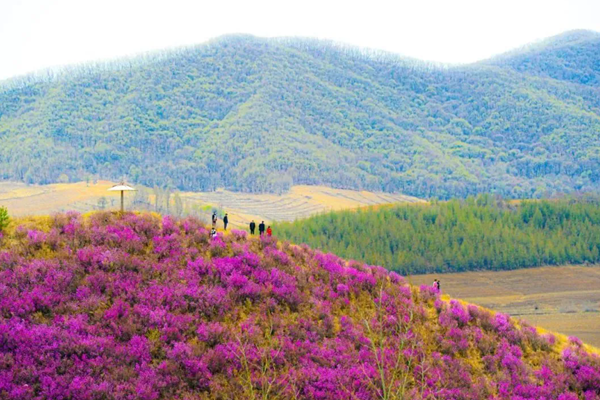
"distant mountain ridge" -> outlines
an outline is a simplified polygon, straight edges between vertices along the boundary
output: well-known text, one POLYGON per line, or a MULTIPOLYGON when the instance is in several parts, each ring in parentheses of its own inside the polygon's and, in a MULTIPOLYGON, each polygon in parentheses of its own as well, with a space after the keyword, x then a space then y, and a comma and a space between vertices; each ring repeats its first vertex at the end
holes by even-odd
POLYGON ((600 86, 600 34, 596 32, 581 30, 567 32, 547 39, 541 42, 493 58, 483 62, 499 66, 508 66, 518 71, 587 85, 600 86))
POLYGON ((339 188, 379 190, 443 198, 488 192, 517 197, 535 197, 561 192, 598 190, 600 178, 600 106, 598 34, 578 32, 555 38, 548 43, 472 65, 443 67, 393 55, 314 40, 286 39, 262 39, 249 36, 228 36, 202 45, 109 64, 108 68, 82 67, 81 71, 71 70, 53 79, 23 79, 0 87, 0 178, 36 183, 82 180, 89 176, 116 180, 125 176, 132 182, 191 190, 212 190, 218 187, 251 192, 275 192, 287 190, 292 184, 322 184, 339 188))

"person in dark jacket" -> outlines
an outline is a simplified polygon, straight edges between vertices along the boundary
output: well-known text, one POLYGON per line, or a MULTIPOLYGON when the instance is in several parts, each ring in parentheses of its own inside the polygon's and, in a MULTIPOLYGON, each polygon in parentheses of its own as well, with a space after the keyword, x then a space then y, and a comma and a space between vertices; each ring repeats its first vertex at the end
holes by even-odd
POLYGON ((254 221, 253 219, 249 225, 251 235, 254 235, 255 233, 256 225, 254 221))
POLYGON ((224 230, 227 230, 228 220, 228 215, 226 212, 223 218, 224 228, 224 230))
POLYGON ((217 215, 216 210, 214 213, 213 211, 212 220, 212 227, 215 228, 216 228, 217 219, 217 215))
POLYGON ((262 236, 265 232, 265 224, 263 220, 259 225, 259 235, 262 236))

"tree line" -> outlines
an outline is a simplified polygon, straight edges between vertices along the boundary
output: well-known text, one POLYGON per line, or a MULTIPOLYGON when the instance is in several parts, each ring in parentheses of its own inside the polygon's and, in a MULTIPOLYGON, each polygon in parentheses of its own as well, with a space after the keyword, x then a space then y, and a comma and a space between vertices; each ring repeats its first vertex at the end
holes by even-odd
MULTIPOLYGON (((198 202, 190 201, 183 196, 175 189, 168 187, 160 187, 156 186, 152 188, 138 186, 131 196, 125 197, 125 208, 140 211, 147 211, 154 212, 164 215, 170 215, 176 217, 185 217, 192 216, 197 218, 206 224, 209 223, 211 215, 215 212, 221 217, 225 212, 220 205, 202 204, 198 202)), ((117 207, 118 203, 118 199, 112 197, 103 196, 97 199, 96 203, 91 205, 94 210, 105 210, 117 207)))
POLYGON ((586 197, 555 200, 509 202, 489 194, 463 200, 437 201, 420 205, 398 205, 366 208, 355 211, 332 212, 289 223, 276 223, 273 228, 278 236, 296 243, 304 243, 345 257, 383 266, 407 275, 434 272, 457 272, 473 270, 506 270, 546 265, 593 263, 600 262, 600 197, 586 197))

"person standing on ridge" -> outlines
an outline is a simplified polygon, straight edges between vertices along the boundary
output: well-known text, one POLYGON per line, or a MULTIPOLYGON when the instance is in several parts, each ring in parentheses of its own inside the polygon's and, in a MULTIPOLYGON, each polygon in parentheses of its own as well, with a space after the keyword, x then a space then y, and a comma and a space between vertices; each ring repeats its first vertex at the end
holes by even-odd
POLYGON ((223 218, 224 228, 224 230, 227 230, 228 220, 228 215, 226 212, 223 218))
POLYGON ((217 215, 216 211, 214 211, 212 217, 212 227, 215 228, 216 228, 217 219, 217 215))
POLYGON ((270 237, 272 236, 272 230, 270 226, 269 225, 267 229, 266 233, 267 231, 267 236, 270 237))
POLYGON ((256 225, 254 221, 253 219, 249 225, 251 235, 254 235, 255 233, 256 225))
POLYGON ((265 232, 265 225, 263 220, 259 225, 259 235, 262 236, 265 232))

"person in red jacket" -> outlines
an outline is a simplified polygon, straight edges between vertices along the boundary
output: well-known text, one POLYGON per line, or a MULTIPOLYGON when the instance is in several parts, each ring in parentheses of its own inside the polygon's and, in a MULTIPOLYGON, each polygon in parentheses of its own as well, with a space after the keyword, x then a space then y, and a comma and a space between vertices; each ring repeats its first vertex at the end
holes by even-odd
POLYGON ((270 226, 269 225, 267 229, 266 233, 267 231, 267 236, 271 237, 272 235, 272 230, 270 226))

